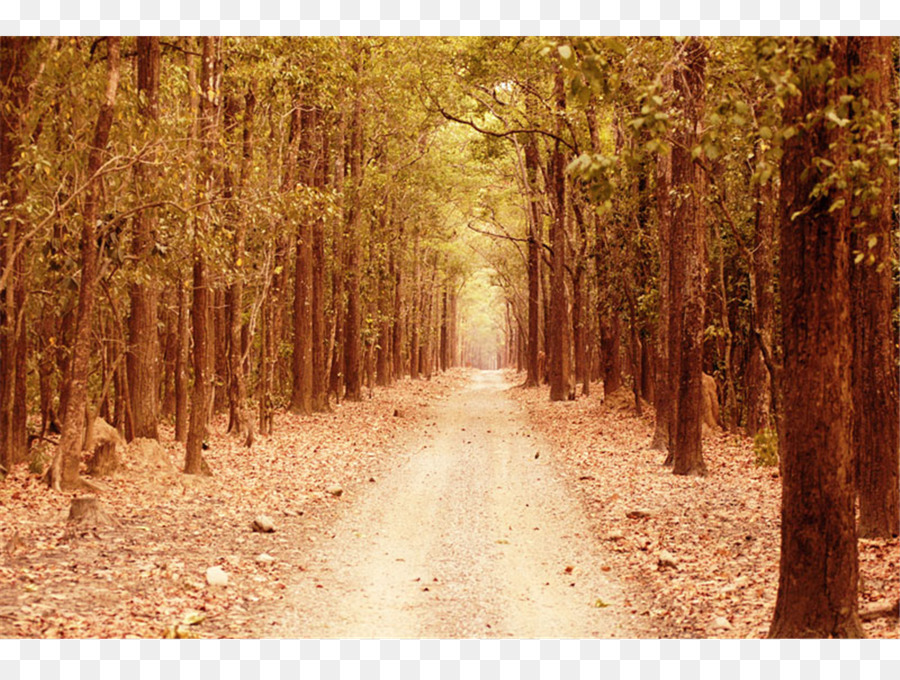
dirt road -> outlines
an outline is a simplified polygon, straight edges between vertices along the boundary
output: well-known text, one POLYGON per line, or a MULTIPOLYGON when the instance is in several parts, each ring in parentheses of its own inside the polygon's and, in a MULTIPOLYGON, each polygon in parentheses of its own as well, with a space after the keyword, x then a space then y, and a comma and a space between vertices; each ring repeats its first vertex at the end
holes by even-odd
POLYGON ((485 637, 620 637, 629 635, 616 616, 621 594, 616 583, 598 567, 603 562, 580 508, 556 474, 545 444, 530 431, 517 405, 504 393, 510 386, 498 371, 478 373, 464 390, 434 405, 425 431, 411 437, 405 458, 386 476, 347 503, 333 528, 334 538, 321 543, 302 578, 286 595, 287 611, 276 636, 318 638, 377 637, 440 638, 485 637))

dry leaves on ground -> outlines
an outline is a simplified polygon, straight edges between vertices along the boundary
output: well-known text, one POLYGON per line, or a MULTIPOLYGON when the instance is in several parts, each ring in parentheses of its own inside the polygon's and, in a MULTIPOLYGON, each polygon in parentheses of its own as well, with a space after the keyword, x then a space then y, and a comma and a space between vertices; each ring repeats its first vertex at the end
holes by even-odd
MULTIPOLYGON (((705 477, 679 477, 662 465, 665 454, 648 449, 652 433, 652 413, 639 418, 634 414, 632 397, 623 390, 604 400, 595 396, 571 402, 549 402, 545 389, 513 389, 512 394, 528 411, 535 428, 545 436, 571 484, 576 485, 595 527, 598 540, 606 542, 608 563, 596 567, 613 571, 626 590, 628 613, 648 619, 649 628, 660 637, 689 638, 765 638, 773 614, 778 581, 780 530, 780 480, 774 467, 757 467, 751 441, 721 432, 705 437, 703 451, 709 474, 705 477)), ((900 541, 860 540, 860 608, 896 601, 900 579, 900 541)), ((897 618, 881 617, 863 624, 868 636, 878 638, 898 638, 897 618)))
MULTIPOLYGON (((221 416, 213 422, 205 456, 215 475, 209 478, 141 471, 129 460, 126 474, 99 481, 106 489, 98 501, 109 522, 74 524, 66 522, 72 495, 51 492, 26 466, 18 466, 0 487, 0 550, 0 614, 0 637, 68 638, 73 637, 258 637, 268 624, 263 615, 275 616, 288 583, 302 577, 306 555, 316 541, 326 540, 330 517, 359 487, 374 483, 394 462, 403 434, 419 425, 421 408, 459 387, 465 380, 463 372, 453 371, 429 381, 401 381, 361 402, 336 405, 333 413, 306 416, 278 414, 273 437, 259 437, 251 449, 224 433, 227 425, 221 416), (218 566, 227 576, 228 586, 209 585, 206 570, 218 566), (253 531, 253 520, 262 513, 274 520, 275 532, 253 531)), ((171 429, 165 429, 162 441, 175 466, 182 468, 184 446, 173 442, 171 429)))

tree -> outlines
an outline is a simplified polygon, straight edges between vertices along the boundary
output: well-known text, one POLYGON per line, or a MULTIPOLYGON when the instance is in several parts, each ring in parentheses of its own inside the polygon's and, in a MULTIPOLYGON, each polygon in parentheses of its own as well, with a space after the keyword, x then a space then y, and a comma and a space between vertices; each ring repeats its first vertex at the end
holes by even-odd
POLYGON ((675 133, 672 148, 672 185, 676 196, 671 219, 671 231, 668 298, 670 320, 668 325, 670 394, 674 413, 669 417, 669 453, 675 474, 706 474, 701 445, 703 333, 704 325, 704 285, 706 273, 706 227, 702 200, 703 186, 701 170, 695 161, 704 104, 707 49, 699 38, 690 38, 685 42, 673 76, 673 82, 682 118, 675 133))
MULTIPOLYGON (((550 237, 553 254, 552 259, 550 294, 550 342, 548 346, 549 356, 550 400, 555 401, 575 398, 571 372, 570 341, 571 330, 566 286, 567 208, 567 200, 564 158, 560 140, 556 139, 552 160, 551 171, 554 213, 550 237)), ((558 66, 554 89, 556 113, 559 118, 557 124, 557 135, 562 129, 561 119, 565 112, 566 100, 562 69, 558 66)))
MULTIPOLYGON (((131 285, 131 311, 128 324, 129 336, 129 349, 126 360, 131 418, 125 420, 126 440, 141 437, 158 439, 159 349, 157 328, 158 294, 155 281, 146 271, 155 240, 156 216, 153 208, 145 208, 138 211, 133 221, 132 253, 138 265, 137 281, 131 285)), ((140 125, 139 136, 146 141, 158 136, 160 69, 160 45, 158 37, 138 37, 137 42, 138 59, 137 72, 140 125)), ((157 154, 149 151, 146 158, 136 163, 134 172, 135 190, 139 201, 148 202, 147 198, 152 195, 157 175, 155 167, 157 154)))
POLYGON ((216 112, 219 88, 216 76, 220 39, 206 35, 203 39, 200 85, 200 145, 198 183, 199 214, 194 220, 192 277, 193 281, 193 296, 191 310, 193 345, 192 361, 194 374, 191 395, 190 423, 187 435, 184 472, 188 474, 211 474, 202 454, 202 446, 206 437, 210 408, 212 377, 211 373, 209 319, 210 293, 205 249, 211 226, 210 205, 215 189, 214 154, 216 123, 216 112))
POLYGON ((869 538, 890 538, 900 535, 900 403, 898 399, 898 363, 896 333, 890 317, 895 307, 891 260, 897 257, 895 230, 896 225, 897 171, 887 160, 896 158, 896 141, 887 112, 891 111, 891 91, 896 92, 896 73, 893 67, 892 38, 849 38, 848 57, 856 85, 854 93, 859 142, 859 161, 875 165, 863 177, 851 203, 851 214, 859 216, 850 237, 853 345, 852 373, 853 413, 853 447, 857 458, 859 501, 859 536, 869 538))
POLYGON ((63 426, 58 448, 48 475, 48 481, 56 490, 71 490, 84 486, 79 476, 84 428, 84 416, 88 403, 87 383, 91 350, 91 340, 98 271, 97 219, 102 194, 100 173, 112 125, 120 74, 120 38, 110 36, 107 40, 107 76, 104 95, 97 117, 87 164, 88 184, 84 201, 81 234, 81 271, 69 383, 69 397, 63 417, 63 426))
POLYGON ((836 173, 848 162, 846 130, 826 117, 828 105, 846 94, 847 38, 800 40, 790 44, 797 93, 786 97, 782 122, 788 131, 783 146, 779 208, 781 227, 781 276, 784 361, 782 382, 783 408, 781 540, 779 588, 769 638, 817 637, 860 637, 863 633, 857 613, 858 568, 851 439, 851 387, 852 327, 850 321, 850 214, 845 185, 836 173))
POLYGON ((27 286, 23 228, 24 224, 17 213, 26 191, 23 172, 15 167, 21 152, 33 82, 40 70, 36 58, 37 39, 0 36, 0 93, 4 106, 0 116, 0 208, 4 212, 0 229, 3 240, 0 250, 0 272, 5 283, 0 283, 0 469, 0 475, 25 456, 27 448, 25 388, 26 380, 26 326, 24 317, 27 286))

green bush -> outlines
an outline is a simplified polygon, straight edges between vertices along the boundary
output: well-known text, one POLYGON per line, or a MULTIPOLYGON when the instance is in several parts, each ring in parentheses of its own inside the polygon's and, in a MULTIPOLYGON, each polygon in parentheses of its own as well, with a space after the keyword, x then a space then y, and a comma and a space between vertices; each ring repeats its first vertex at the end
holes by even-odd
POLYGON ((47 464, 50 460, 50 456, 43 451, 39 449, 34 451, 29 462, 29 472, 35 475, 42 475, 47 464))
POLYGON ((756 457, 756 466, 774 467, 779 465, 779 451, 777 433, 773 428, 766 428, 757 433, 754 437, 753 442, 753 446, 756 457))

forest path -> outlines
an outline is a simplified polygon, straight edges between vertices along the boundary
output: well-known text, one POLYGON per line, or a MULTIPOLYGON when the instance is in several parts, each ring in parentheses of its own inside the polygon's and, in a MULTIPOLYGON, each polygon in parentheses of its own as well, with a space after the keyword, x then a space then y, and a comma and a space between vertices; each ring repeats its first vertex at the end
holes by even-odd
POLYGON ((464 389, 432 406, 425 431, 410 435, 406 456, 389 474, 343 508, 330 532, 335 536, 315 550, 301 580, 287 591, 277 636, 317 638, 379 637, 383 638, 544 637, 582 638, 628 636, 615 611, 621 599, 620 588, 596 566, 602 562, 582 509, 555 470, 549 455, 534 456, 549 449, 527 426, 523 410, 504 392, 510 387, 499 372, 479 372, 464 389))

